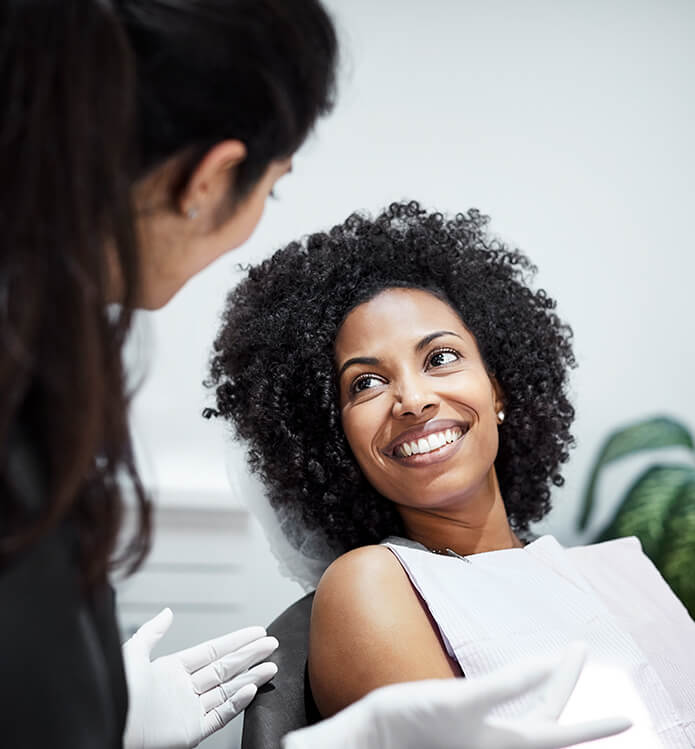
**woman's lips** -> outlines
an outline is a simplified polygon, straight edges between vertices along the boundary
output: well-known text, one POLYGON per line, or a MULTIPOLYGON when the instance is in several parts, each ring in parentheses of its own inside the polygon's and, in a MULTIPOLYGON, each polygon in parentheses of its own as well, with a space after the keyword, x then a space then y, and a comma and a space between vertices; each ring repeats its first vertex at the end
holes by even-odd
POLYGON ((393 452, 393 456, 404 458, 414 455, 432 452, 448 444, 453 443, 462 437, 464 433, 461 427, 456 426, 436 432, 433 432, 426 436, 411 440, 405 441, 396 446, 393 452))
POLYGON ((405 465, 412 466, 422 466, 446 460, 459 449, 469 428, 468 424, 457 422, 439 420, 404 433, 391 443, 384 452, 387 456, 405 465))

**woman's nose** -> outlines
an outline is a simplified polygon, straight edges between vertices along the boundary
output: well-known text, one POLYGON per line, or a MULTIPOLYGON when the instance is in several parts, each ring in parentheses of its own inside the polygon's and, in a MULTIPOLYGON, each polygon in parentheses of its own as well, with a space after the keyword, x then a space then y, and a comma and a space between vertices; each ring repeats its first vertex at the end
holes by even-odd
POLYGON ((427 411, 434 413, 439 407, 439 398, 421 378, 413 378, 399 383, 396 393, 392 411, 394 417, 399 418, 410 416, 418 417, 427 411))

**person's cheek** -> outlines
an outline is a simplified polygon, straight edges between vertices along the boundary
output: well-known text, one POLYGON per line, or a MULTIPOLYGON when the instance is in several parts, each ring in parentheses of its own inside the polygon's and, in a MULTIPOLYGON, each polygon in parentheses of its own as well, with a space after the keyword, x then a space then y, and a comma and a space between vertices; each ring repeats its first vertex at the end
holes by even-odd
POLYGON ((373 462, 373 436, 371 426, 371 421, 368 408, 363 408, 353 426, 353 442, 356 447, 356 453, 358 457, 358 461, 364 470, 368 470, 373 462))
POLYGON ((360 442, 358 438, 360 433, 359 424, 359 420, 354 412, 350 409, 343 412, 342 423, 343 431, 351 451, 359 466, 362 467, 363 460, 360 442))
POLYGON ((367 403, 362 403, 358 409, 351 410, 348 417, 344 418, 343 425, 347 440, 360 469, 371 483, 378 483, 379 474, 377 470, 375 452, 378 446, 374 444, 373 414, 367 403))

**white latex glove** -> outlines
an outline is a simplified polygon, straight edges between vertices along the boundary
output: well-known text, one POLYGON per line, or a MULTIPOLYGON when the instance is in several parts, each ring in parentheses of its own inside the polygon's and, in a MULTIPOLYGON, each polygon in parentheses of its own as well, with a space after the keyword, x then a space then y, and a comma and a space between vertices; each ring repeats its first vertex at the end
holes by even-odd
POLYGON ((258 687, 271 679, 277 673, 277 665, 263 662, 278 646, 278 640, 267 636, 263 627, 249 627, 151 661, 151 650, 167 631, 173 620, 173 613, 167 608, 141 626, 122 648, 129 694, 129 707, 124 738, 124 749, 190 749, 221 728, 247 707, 256 694, 258 687))
POLYGON ((560 664, 527 660, 477 679, 431 680, 393 685, 378 689, 326 721, 289 734, 283 741, 284 749, 423 749, 555 749, 619 733, 630 727, 630 721, 623 718, 604 719, 568 726, 556 722, 571 694, 581 671, 586 653, 585 647, 579 643, 571 645, 560 664), (488 716, 492 709, 510 699, 521 695, 541 685, 537 706, 521 718, 503 721, 488 716))

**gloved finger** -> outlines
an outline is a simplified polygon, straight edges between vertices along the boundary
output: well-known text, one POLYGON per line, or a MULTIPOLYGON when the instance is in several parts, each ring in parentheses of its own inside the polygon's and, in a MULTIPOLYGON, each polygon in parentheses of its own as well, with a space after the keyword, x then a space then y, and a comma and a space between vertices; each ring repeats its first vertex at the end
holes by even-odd
POLYGON ((441 716, 445 707, 457 714, 461 708, 476 710, 482 716, 500 703, 529 691, 545 681, 549 676, 555 663, 548 659, 528 658, 516 664, 502 668, 489 674, 471 679, 452 678, 448 679, 434 679, 394 684, 375 689, 366 698, 377 712, 385 714, 402 712, 404 705, 410 704, 425 710, 429 706, 441 716))
MULTIPOLYGON (((474 686, 467 680, 457 680, 461 685, 461 697, 465 698, 466 706, 474 706, 482 712, 486 712, 501 703, 530 691, 546 681, 551 674, 556 662, 545 659, 532 658, 523 660, 494 672, 476 679, 474 686), (463 690, 466 685, 474 687, 472 694, 463 690)), ((456 698, 456 694, 452 689, 451 696, 446 702, 453 702, 456 698)))
POLYGON ((173 620, 173 613, 170 608, 165 608, 154 617, 143 624, 133 635, 130 640, 141 644, 149 655, 155 645, 169 629, 173 620))
POLYGON ((581 642, 573 642, 566 649, 561 661, 540 690, 541 699, 538 705, 528 713, 527 718, 542 720, 557 720, 565 707, 576 685, 584 665, 587 654, 587 646, 581 642))
POLYGON ((228 700, 219 706, 206 713, 202 720, 202 735, 201 740, 206 738, 224 726, 245 709, 255 697, 257 692, 257 687, 253 684, 249 684, 238 691, 228 700))
POLYGON ((523 733, 526 739, 526 744, 517 744, 517 746, 527 746, 536 749, 555 749, 610 736, 620 733, 631 727, 632 722, 625 717, 614 717, 596 720, 573 725, 559 725, 555 723, 539 723, 523 725, 523 733))
POLYGON ((257 663, 266 659, 276 650, 279 644, 275 637, 265 637, 253 642, 201 669, 192 674, 191 680, 196 693, 201 694, 233 678, 257 663))
POLYGON ((266 636, 265 628, 258 626, 252 626, 223 635, 178 652, 177 655, 186 670, 191 673, 208 665, 222 657, 266 636))
POLYGON ((271 680, 276 674, 278 669, 275 663, 264 662, 232 679, 200 695, 200 700, 203 711, 206 713, 224 703, 243 687, 252 684, 259 687, 271 680))

